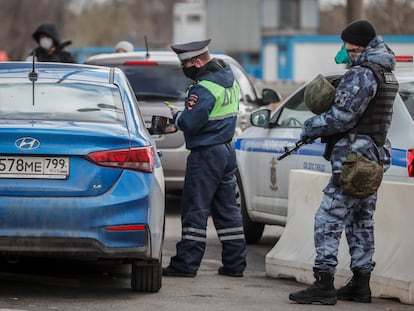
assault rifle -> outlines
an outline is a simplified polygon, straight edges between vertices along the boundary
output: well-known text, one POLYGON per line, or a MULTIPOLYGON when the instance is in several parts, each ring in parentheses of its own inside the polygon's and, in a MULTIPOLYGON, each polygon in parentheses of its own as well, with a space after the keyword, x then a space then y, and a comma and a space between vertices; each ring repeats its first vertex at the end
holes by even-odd
POLYGON ((278 161, 283 159, 288 156, 293 152, 297 150, 304 145, 307 144, 313 143, 317 138, 313 138, 306 137, 294 143, 296 144, 292 147, 285 146, 284 149, 285 152, 278 157, 277 159, 278 161))

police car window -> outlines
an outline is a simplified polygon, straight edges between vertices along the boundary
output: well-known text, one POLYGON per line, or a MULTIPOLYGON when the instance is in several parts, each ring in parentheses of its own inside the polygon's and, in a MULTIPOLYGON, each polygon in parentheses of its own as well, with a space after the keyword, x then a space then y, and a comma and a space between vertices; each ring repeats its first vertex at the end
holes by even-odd
POLYGON ((282 109, 276 124, 282 127, 293 127, 291 128, 301 127, 305 120, 313 116, 314 115, 307 107, 304 101, 304 92, 305 88, 303 86, 299 91, 294 94, 285 104, 282 109))
POLYGON ((232 64, 230 64, 230 66, 240 87, 242 94, 240 95, 242 95, 244 99, 248 96, 252 101, 256 100, 256 93, 254 88, 249 80, 247 76, 241 69, 236 66, 232 64))
POLYGON ((412 119, 414 120, 414 83, 400 83, 399 89, 399 93, 412 119))

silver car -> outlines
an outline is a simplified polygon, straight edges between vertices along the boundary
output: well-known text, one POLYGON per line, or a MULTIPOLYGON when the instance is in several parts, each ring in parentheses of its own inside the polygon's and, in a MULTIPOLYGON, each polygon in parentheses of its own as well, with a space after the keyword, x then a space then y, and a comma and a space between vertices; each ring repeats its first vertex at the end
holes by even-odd
MULTIPOLYGON (((122 68, 128 78, 137 98, 146 123, 149 128, 153 115, 172 117, 169 108, 164 105, 164 101, 170 101, 176 106, 184 108, 184 102, 185 90, 192 81, 185 77, 180 67, 180 63, 175 53, 171 51, 137 51, 139 52, 104 54, 96 55, 87 59, 85 63, 90 64, 122 68)), ((167 135, 153 135, 158 149, 162 152, 161 160, 164 170, 166 191, 181 190, 183 186, 186 166, 186 159, 189 151, 185 147, 184 137, 181 131, 167 135)), ((261 106, 280 101, 280 95, 269 89, 264 89, 260 98, 254 85, 240 64, 229 56, 221 54, 212 54, 212 56, 224 59, 231 67, 241 89, 238 120, 236 132, 236 137, 250 126, 250 112, 261 106)))
MULTIPOLYGON (((287 217, 288 201, 289 173, 291 169, 304 169, 331 173, 331 164, 322 157, 325 146, 318 138, 313 144, 304 145, 279 162, 278 157, 285 152, 285 146, 290 152, 295 146, 299 139, 303 122, 313 115, 304 103, 305 84, 289 97, 273 112, 266 109, 260 109, 251 113, 251 119, 253 126, 246 130, 236 141, 236 148, 238 167, 238 180, 239 198, 243 216, 245 233, 247 242, 252 244, 258 242, 261 238, 265 224, 276 225, 285 225, 287 217)), ((414 183, 414 68, 402 68, 398 67, 395 73, 400 85, 398 94, 395 100, 393 117, 388 136, 392 144, 392 165, 385 175, 384 179, 403 182, 414 183)), ((340 78, 344 72, 325 75, 331 81, 340 78)))

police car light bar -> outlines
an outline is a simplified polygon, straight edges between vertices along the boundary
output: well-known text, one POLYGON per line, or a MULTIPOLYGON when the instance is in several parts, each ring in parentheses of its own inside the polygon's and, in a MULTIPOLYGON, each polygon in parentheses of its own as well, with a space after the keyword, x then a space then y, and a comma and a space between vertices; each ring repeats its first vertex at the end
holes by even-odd
POLYGON ((397 55, 396 58, 396 62, 411 62, 412 64, 413 60, 413 56, 409 55, 397 55))
POLYGON ((407 152, 407 161, 408 177, 414 177, 414 149, 408 149, 407 152))
POLYGON ((157 66, 158 64, 157 62, 153 61, 126 61, 125 60, 124 65, 131 66, 157 66))

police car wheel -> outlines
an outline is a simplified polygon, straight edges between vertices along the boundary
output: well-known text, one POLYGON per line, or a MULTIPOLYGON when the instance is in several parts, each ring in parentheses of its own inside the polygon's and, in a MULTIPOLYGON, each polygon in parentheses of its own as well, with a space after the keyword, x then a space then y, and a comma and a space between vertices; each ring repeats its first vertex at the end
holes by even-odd
POLYGON ((265 224, 252 221, 249 216, 248 213, 245 202, 245 196, 239 172, 236 174, 237 178, 236 195, 237 202, 240 208, 243 219, 243 225, 246 242, 248 244, 254 244, 258 243, 262 236, 265 226, 265 224))

